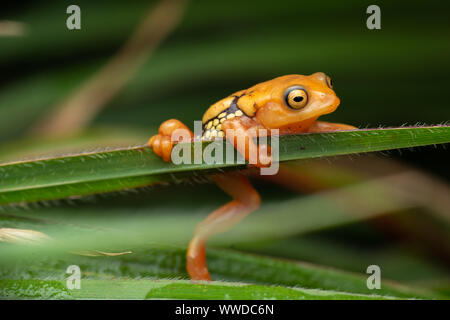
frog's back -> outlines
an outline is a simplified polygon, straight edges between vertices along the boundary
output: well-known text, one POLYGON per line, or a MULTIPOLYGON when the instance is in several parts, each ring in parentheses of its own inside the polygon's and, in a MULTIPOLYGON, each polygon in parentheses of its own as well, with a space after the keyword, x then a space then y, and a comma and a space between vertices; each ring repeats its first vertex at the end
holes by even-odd
POLYGON ((249 117, 253 117, 260 105, 267 101, 271 98, 272 90, 274 84, 285 84, 299 77, 298 75, 287 75, 257 84, 245 90, 239 91, 221 100, 210 106, 204 114, 202 119, 203 131, 202 138, 212 138, 216 136, 224 137, 224 133, 222 130, 222 123, 227 119, 231 119, 235 117, 239 117, 245 115, 249 117))

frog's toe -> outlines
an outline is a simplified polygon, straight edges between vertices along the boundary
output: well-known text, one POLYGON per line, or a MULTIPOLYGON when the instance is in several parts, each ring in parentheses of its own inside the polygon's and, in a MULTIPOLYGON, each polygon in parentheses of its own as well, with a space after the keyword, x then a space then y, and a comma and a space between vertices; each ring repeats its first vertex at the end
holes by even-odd
POLYGON ((184 129, 188 132, 190 133, 190 130, 180 121, 176 119, 169 119, 162 123, 159 128, 159 134, 170 137, 174 131, 180 129, 184 129))
POLYGON ((148 147, 152 147, 153 143, 154 142, 158 135, 154 135, 148 140, 147 145, 148 147))
POLYGON ((262 167, 269 167, 272 163, 273 159, 271 153, 271 148, 268 146, 263 144, 258 146, 258 160, 256 166, 261 168, 262 167))
POLYGON ((162 136, 158 134, 156 135, 154 135, 149 141, 147 145, 151 147, 152 147, 154 153, 160 157, 162 157, 162 153, 161 142, 162 136))
POLYGON ((167 162, 169 162, 171 159, 171 155, 173 144, 170 137, 168 136, 163 136, 160 140, 160 146, 163 160, 167 162))
POLYGON ((169 162, 171 159, 171 155, 172 149, 174 144, 181 142, 189 142, 192 140, 193 134, 188 127, 178 120, 174 119, 170 119, 162 123, 160 126, 157 134, 151 137, 147 143, 147 146, 152 147, 154 153, 163 158, 164 161, 169 162))

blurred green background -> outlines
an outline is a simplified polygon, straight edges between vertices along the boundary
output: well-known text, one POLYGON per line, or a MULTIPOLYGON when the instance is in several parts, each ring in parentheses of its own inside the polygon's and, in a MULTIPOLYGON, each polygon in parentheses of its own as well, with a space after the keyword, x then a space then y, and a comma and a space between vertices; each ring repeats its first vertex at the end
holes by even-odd
MULTIPOLYGON (((90 125, 88 130, 101 128, 112 137, 124 135, 128 144, 143 144, 162 121, 174 117, 188 123, 198 120, 209 105, 233 92, 281 75, 293 73, 304 74, 323 71, 333 78, 336 93, 341 99, 341 106, 335 113, 325 116, 324 120, 352 124, 361 128, 367 127, 413 125, 417 123, 442 124, 450 119, 449 91, 450 51, 450 6, 442 1, 234 1, 218 1, 197 0, 189 2, 180 24, 156 50, 135 75, 103 109, 90 125), (381 30, 367 30, 366 25, 366 7, 377 3, 381 8, 381 30)), ((31 1, 1 5, 0 20, 10 20, 25 23, 26 33, 20 36, 0 37, 0 157, 7 158, 9 153, 20 153, 17 149, 39 144, 39 139, 30 141, 29 128, 63 99, 78 88, 106 63, 120 49, 154 2, 150 1, 87 1, 31 1), (81 7, 81 30, 71 31, 66 28, 66 7, 75 3, 81 7)), ((295 236, 245 245, 230 244, 221 246, 288 258, 308 261, 362 273, 369 264, 381 264, 387 278, 414 283, 437 283, 440 290, 448 291, 450 258, 448 229, 438 232, 433 227, 442 223, 419 208, 397 214, 394 229, 401 232, 388 233, 381 217, 315 232, 300 231, 295 236), (433 225, 432 231, 424 236, 428 240, 433 232, 433 241, 411 241, 423 225, 433 225)), ((144 191, 137 195, 119 195, 73 206, 60 203, 55 210, 81 214, 90 210, 117 210, 131 218, 135 212, 181 211, 187 215, 193 212, 204 214, 228 199, 218 188, 200 185, 195 187, 180 186, 144 191)), ((445 148, 424 147, 419 149, 385 154, 385 158, 398 160, 448 182, 450 175, 448 168, 449 154, 445 148)), ((275 203, 296 197, 295 193, 261 182, 257 186, 268 203, 275 203)), ((104 146, 94 134, 86 143, 89 147, 104 146)), ((47 209, 37 208, 33 215, 46 214, 47 209)), ((113 138, 106 145, 115 146, 113 138)))
MULTIPOLYGON (((318 71, 326 72, 333 78, 336 91, 342 102, 339 110, 325 119, 349 123, 362 127, 391 126, 420 123, 436 124, 449 120, 450 110, 445 95, 449 86, 450 54, 448 8, 442 1, 409 1, 381 2, 382 30, 370 30, 366 28, 366 9, 370 1, 319 2, 274 1, 238 1, 216 2, 199 0, 189 2, 181 24, 142 67, 136 75, 95 120, 94 125, 109 125, 142 128, 152 134, 159 123, 171 116, 189 122, 199 118, 209 105, 233 92, 270 78, 290 73, 308 74, 318 71)), ((21 136, 36 119, 75 89, 116 53, 151 6, 150 1, 134 1, 125 5, 118 1, 78 1, 82 14, 82 30, 70 31, 65 26, 69 1, 48 2, 31 1, 16 5, 2 5, 1 18, 24 22, 28 31, 24 37, 2 37, 0 45, 0 142, 21 136)))

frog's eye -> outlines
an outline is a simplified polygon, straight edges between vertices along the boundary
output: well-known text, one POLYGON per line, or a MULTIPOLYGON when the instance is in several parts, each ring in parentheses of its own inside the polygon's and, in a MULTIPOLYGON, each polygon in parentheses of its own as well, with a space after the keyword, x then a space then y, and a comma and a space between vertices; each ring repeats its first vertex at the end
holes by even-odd
POLYGON ((286 102, 288 106, 294 109, 300 109, 306 106, 306 105, 308 101, 308 95, 305 89, 304 89, 300 87, 291 87, 286 91, 285 98, 286 102))
POLYGON ((329 88, 332 89, 333 89, 333 83, 332 79, 328 76, 326 78, 326 82, 329 88))

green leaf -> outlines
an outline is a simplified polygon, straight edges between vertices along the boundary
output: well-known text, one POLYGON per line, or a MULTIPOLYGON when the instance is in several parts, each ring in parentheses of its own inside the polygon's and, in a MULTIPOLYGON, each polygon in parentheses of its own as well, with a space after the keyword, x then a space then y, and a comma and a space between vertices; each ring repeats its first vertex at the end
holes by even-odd
POLYGON ((67 290, 64 281, 27 279, 29 280, 0 280, 0 297, 12 299, 30 298, 41 299, 160 299, 187 299, 262 300, 349 300, 368 300, 392 299, 395 297, 387 297, 376 295, 366 295, 311 289, 246 284, 221 282, 199 283, 183 280, 148 280, 144 279, 138 280, 94 280, 90 279, 82 280, 80 289, 67 290))
MULTIPOLYGON (((242 165, 232 164, 193 164, 177 165, 165 163, 154 154, 148 147, 137 147, 106 151, 37 160, 11 163, 0 166, 0 204, 25 203, 37 201, 74 197, 98 193, 139 187, 166 182, 173 182, 183 178, 195 176, 199 173, 209 173, 209 170, 231 167, 242 168, 242 165)), ((393 128, 389 129, 376 129, 314 134, 305 134, 284 136, 280 138, 280 161, 303 159, 350 154, 446 143, 450 142, 450 126, 440 126, 393 128)), ((194 143, 190 147, 194 150, 194 143)))
POLYGON ((31 280, 0 280, 0 297, 4 299, 21 299, 19 298, 28 299, 32 298, 39 299, 66 299, 70 297, 69 291, 66 288, 61 281, 49 280, 40 280, 35 279, 31 280))
POLYGON ((294 288, 274 286, 251 285, 239 283, 222 283, 218 282, 206 283, 195 283, 184 281, 166 281, 166 284, 150 290, 145 298, 150 299, 159 298, 182 299, 234 300, 341 300, 352 299, 350 300, 392 299, 392 297, 386 297, 375 295, 363 295, 331 291, 327 291, 314 289, 294 288))
MULTIPOLYGON (((208 253, 208 266, 214 280, 292 287, 299 287, 307 289, 319 289, 325 291, 336 291, 357 294, 369 295, 373 294, 403 298, 442 298, 445 296, 424 289, 406 286, 384 279, 381 282, 381 290, 369 290, 366 283, 368 275, 348 272, 316 265, 272 258, 229 250, 209 248, 208 253)), ((81 267, 82 279, 90 279, 110 281, 116 279, 143 279, 147 278, 170 279, 176 278, 188 279, 185 267, 185 248, 178 246, 147 244, 152 249, 134 250, 132 254, 111 257, 107 256, 89 257, 64 253, 50 255, 39 247, 27 248, 16 248, 16 257, 11 256, 11 249, 0 251, 3 258, 1 279, 22 279, 33 278, 59 280, 69 265, 75 264, 81 267)))

